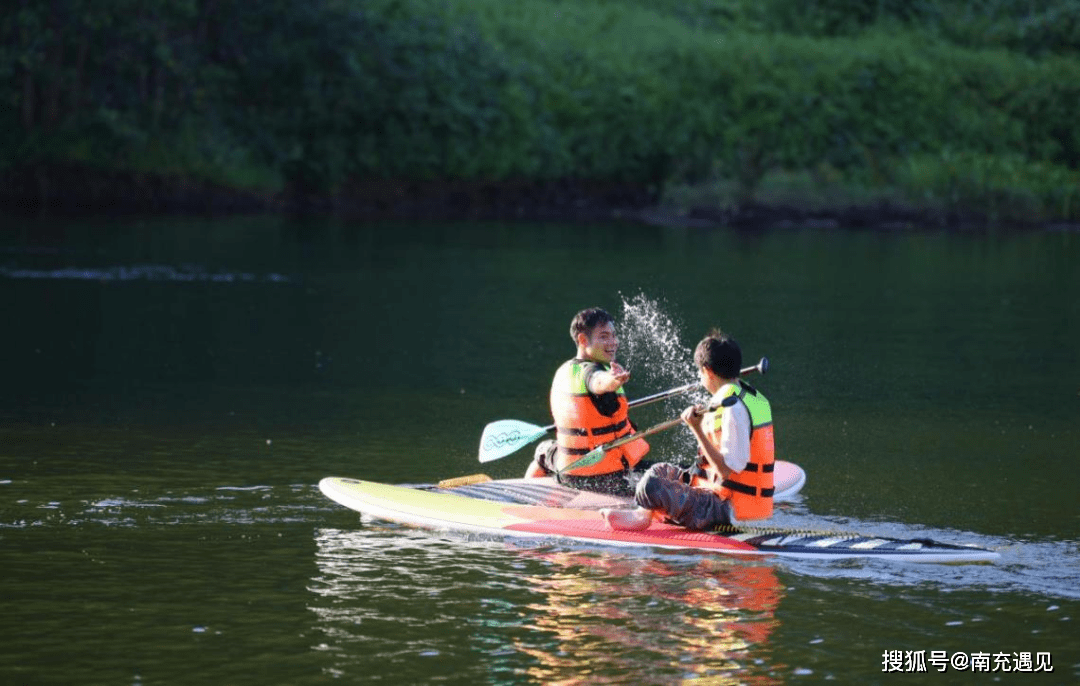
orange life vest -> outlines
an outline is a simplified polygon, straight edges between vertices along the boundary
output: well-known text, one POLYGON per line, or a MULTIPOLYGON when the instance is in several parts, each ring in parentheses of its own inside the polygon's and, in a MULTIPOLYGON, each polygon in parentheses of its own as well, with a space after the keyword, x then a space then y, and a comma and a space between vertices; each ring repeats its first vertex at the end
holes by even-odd
POLYGON ((577 476, 593 476, 615 472, 635 466, 650 448, 644 440, 635 440, 606 452, 602 460, 595 464, 563 471, 566 467, 596 447, 633 432, 627 413, 628 406, 624 390, 620 387, 616 392, 599 396, 589 393, 586 383, 586 373, 592 364, 607 369, 602 364, 579 359, 571 359, 559 367, 553 380, 550 395, 551 410, 556 427, 557 452, 554 465, 563 474, 577 476))
POLYGON ((713 490, 722 498, 731 500, 736 516, 740 520, 763 519, 772 516, 773 508, 775 452, 771 406, 763 395, 747 383, 741 381, 737 384, 728 384, 723 390, 723 400, 720 407, 711 415, 712 427, 707 433, 713 444, 719 446, 722 414, 726 408, 742 402, 747 409, 751 421, 749 454, 749 461, 742 471, 731 474, 721 481, 714 469, 704 459, 699 466, 704 472, 704 476, 695 476, 692 480, 692 485, 713 490))

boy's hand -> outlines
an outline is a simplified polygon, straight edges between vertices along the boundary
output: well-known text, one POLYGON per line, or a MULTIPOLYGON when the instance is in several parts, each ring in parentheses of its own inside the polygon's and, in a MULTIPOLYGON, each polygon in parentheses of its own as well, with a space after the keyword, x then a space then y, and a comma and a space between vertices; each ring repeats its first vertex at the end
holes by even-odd
POLYGON ((704 413, 704 408, 698 405, 693 405, 686 408, 681 415, 681 419, 695 432, 700 431, 704 413))

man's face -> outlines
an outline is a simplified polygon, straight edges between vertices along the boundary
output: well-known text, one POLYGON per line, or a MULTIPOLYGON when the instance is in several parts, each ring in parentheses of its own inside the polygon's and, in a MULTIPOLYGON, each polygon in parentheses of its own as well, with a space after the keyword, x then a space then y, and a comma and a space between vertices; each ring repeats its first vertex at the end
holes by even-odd
POLYGON ((618 345, 618 341, 613 323, 609 322, 596 326, 588 337, 585 347, 586 356, 592 360, 609 364, 615 361, 618 345))

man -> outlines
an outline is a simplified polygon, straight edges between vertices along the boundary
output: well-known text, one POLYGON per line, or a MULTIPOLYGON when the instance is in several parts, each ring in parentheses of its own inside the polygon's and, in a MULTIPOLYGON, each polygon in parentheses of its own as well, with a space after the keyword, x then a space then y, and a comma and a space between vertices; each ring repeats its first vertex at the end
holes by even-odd
POLYGON ((685 470, 669 463, 654 464, 638 484, 635 497, 639 510, 604 510, 604 516, 610 527, 620 529, 644 529, 650 524, 654 515, 665 516, 675 523, 693 530, 710 530, 742 520, 770 518, 773 510, 774 439, 770 403, 761 393, 739 378, 742 358, 738 344, 723 332, 713 331, 698 344, 694 356, 702 385, 713 395, 707 411, 695 406, 688 407, 681 416, 698 443, 700 460, 696 466, 685 470))
POLYGON ((598 463, 586 466, 575 466, 575 462, 594 448, 633 432, 627 413, 628 405, 623 387, 631 374, 615 361, 618 344, 613 317, 603 309, 591 308, 579 312, 571 321, 570 334, 576 346, 576 356, 559 367, 553 379, 550 395, 551 410, 556 427, 556 440, 540 443, 525 477, 554 474, 560 483, 576 488, 631 497, 634 493, 629 474, 650 448, 644 440, 634 440, 607 452, 598 463))

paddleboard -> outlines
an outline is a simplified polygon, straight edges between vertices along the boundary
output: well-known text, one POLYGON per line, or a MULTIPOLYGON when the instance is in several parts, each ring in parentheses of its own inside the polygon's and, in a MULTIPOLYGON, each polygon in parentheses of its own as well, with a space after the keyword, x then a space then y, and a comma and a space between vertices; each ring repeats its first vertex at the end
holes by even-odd
POLYGON ((904 540, 848 533, 801 531, 749 526, 728 527, 717 532, 696 532, 658 521, 642 531, 611 530, 606 524, 598 508, 627 505, 627 500, 569 489, 545 479, 511 479, 448 489, 385 484, 342 477, 326 477, 319 482, 320 490, 333 501, 374 518, 425 528, 506 537, 564 540, 609 546, 661 548, 746 556, 775 556, 810 559, 873 558, 922 562, 976 562, 996 560, 1000 555, 990 550, 923 539, 904 540))
MULTIPOLYGON (((467 483, 449 488, 441 488, 437 485, 419 484, 412 487, 428 490, 442 490, 473 498, 510 503, 538 505, 559 508, 595 509, 610 507, 632 507, 630 499, 574 489, 558 484, 553 477, 489 480, 485 477, 481 483, 467 483)), ((799 493, 806 481, 805 471, 795 463, 777 460, 774 469, 774 502, 789 502, 799 493)), ((470 477, 461 477, 467 482, 470 477)), ((459 479, 450 479, 453 483, 459 479)))

